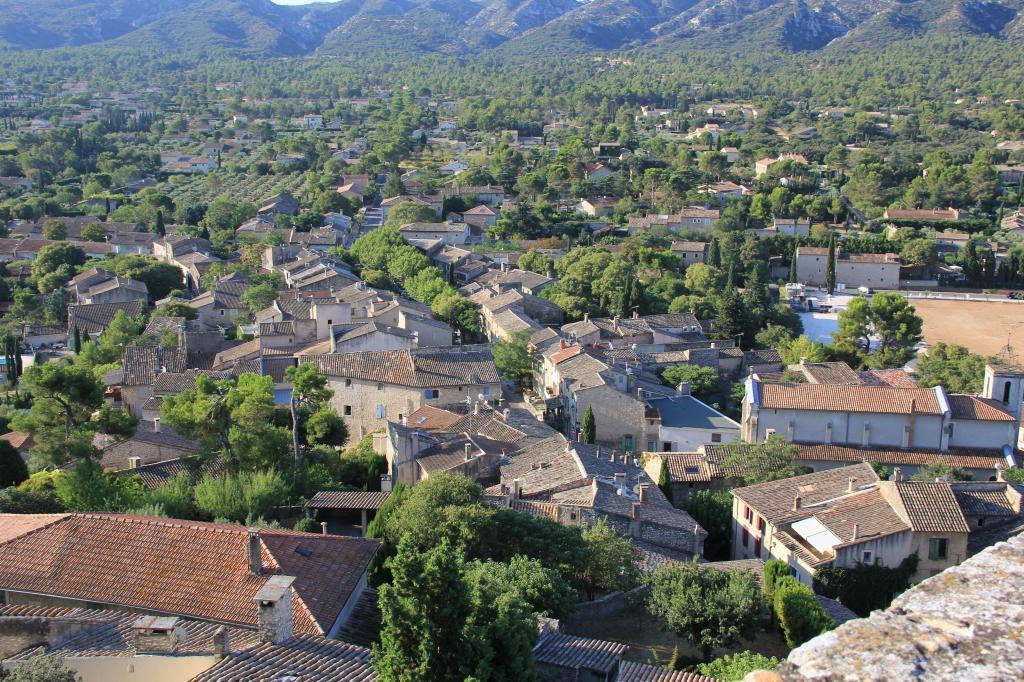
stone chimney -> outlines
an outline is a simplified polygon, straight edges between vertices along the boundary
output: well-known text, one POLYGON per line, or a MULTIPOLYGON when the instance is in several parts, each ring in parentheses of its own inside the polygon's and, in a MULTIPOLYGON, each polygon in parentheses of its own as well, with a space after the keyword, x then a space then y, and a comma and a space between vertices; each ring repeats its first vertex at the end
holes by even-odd
POLYGON ((799 494, 794 497, 793 508, 794 511, 802 509, 802 498, 799 494))
POLYGON ((559 345, 560 349, 566 349, 568 346, 567 342, 564 338, 559 340, 559 345))
POLYGON ((289 639, 293 633, 293 623, 291 589, 292 584, 296 578, 290 576, 274 575, 265 583, 263 587, 253 598, 258 608, 258 628, 261 641, 267 643, 280 644, 289 639))
POLYGON ((1003 467, 999 466, 1001 467, 996 467, 996 482, 1006 482, 1004 471, 1003 467))
POLYGON ((892 476, 892 480, 898 482, 904 480, 902 470, 900 467, 895 467, 892 476))
POLYGON ((186 631, 178 626, 179 618, 173 617, 141 616, 133 622, 132 631, 135 654, 148 654, 167 655, 175 653, 179 645, 186 640, 186 631))
POLYGON ((585 313, 583 317, 583 321, 585 322, 589 322, 589 313, 585 313))
POLYGON ((511 413, 510 409, 505 408, 502 412, 502 415, 503 421, 507 423, 511 413))
POLYGON ((249 570, 252 575, 262 575, 263 571, 262 565, 261 546, 258 530, 251 527, 248 531, 248 556, 249 570))
POLYGON ((646 498, 648 486, 647 484, 640 484, 638 487, 638 499, 640 503, 644 503, 648 500, 646 498))
POLYGON ((133 469, 138 469, 141 465, 141 457, 136 456, 132 456, 127 459, 128 464, 128 468, 133 469))
POLYGON ((853 533, 852 540, 855 541, 860 538, 860 523, 853 523, 853 533))
POLYGON ((638 310, 634 310, 632 314, 633 319, 639 319, 639 312, 638 310))
POLYGON ((639 520, 641 515, 641 503, 633 503, 631 510, 631 520, 639 520))
POLYGON ((470 461, 473 459, 472 448, 471 444, 468 442, 464 444, 464 455, 465 461, 470 461))
POLYGON ((228 632, 225 626, 219 626, 214 632, 212 636, 212 649, 213 655, 220 660, 230 654, 230 641, 228 632))
POLYGON ((848 486, 847 491, 851 493, 856 491, 856 479, 851 476, 848 480, 848 486))

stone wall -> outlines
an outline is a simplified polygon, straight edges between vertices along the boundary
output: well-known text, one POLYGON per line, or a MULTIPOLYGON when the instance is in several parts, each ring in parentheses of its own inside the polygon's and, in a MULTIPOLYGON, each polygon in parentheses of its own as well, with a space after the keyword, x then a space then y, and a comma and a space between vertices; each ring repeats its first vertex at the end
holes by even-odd
POLYGON ((961 564, 923 582, 899 596, 887 610, 874 612, 869 618, 853 620, 794 649, 778 672, 748 674, 747 682, 818 680, 1024 680, 1024 535, 1009 541, 995 545, 961 564))

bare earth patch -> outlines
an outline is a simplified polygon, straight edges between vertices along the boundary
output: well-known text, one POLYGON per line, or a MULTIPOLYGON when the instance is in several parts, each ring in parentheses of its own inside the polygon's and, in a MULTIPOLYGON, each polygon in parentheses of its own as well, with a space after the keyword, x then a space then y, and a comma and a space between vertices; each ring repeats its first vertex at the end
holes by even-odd
POLYGON ((1007 335, 1011 333, 1011 342, 1018 357, 1024 357, 1024 305, 1015 303, 968 301, 955 301, 928 299, 918 299, 910 301, 924 322, 923 332, 925 341, 930 344, 941 342, 959 344, 976 353, 987 356, 997 355, 1003 351, 1007 343, 1007 335))

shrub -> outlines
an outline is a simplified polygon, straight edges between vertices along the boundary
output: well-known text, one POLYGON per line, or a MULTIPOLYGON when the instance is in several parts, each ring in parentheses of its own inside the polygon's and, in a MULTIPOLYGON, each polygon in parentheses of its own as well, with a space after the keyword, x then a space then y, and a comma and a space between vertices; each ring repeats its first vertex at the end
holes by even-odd
POLYGON ((781 659, 747 651, 724 656, 708 663, 699 664, 696 670, 702 675, 725 682, 742 681, 748 673, 759 670, 773 670, 783 663, 781 659))
POLYGON ((319 523, 314 519, 307 517, 302 517, 296 521, 292 529, 298 532, 313 533, 319 533, 322 529, 319 523))
POLYGON ((788 565, 784 562, 775 559, 771 559, 765 562, 764 571, 764 586, 766 597, 771 601, 774 597, 774 588, 778 581, 790 575, 788 565))
POLYGON ((288 490, 287 486, 280 474, 272 469, 267 471, 243 472, 238 474, 206 475, 195 488, 195 506, 208 517, 225 519, 241 523, 250 518, 266 517, 277 505, 284 503, 288 490))
POLYGON ((0 490, 0 513, 30 514, 35 513, 59 513, 65 511, 64 506, 53 490, 26 490, 19 488, 11 487, 0 490))
POLYGON ((146 497, 148 503, 162 507, 166 515, 172 518, 187 519, 192 519, 196 517, 196 508, 193 496, 193 485, 191 477, 185 472, 181 472, 170 479, 162 485, 150 491, 146 497))
POLYGON ((0 488, 18 485, 29 478, 28 468, 24 460, 18 450, 6 440, 0 440, 0 488))
POLYGON ((773 605, 776 616, 789 647, 794 648, 814 637, 835 627, 835 622, 827 615, 810 588, 789 575, 775 582, 773 605))

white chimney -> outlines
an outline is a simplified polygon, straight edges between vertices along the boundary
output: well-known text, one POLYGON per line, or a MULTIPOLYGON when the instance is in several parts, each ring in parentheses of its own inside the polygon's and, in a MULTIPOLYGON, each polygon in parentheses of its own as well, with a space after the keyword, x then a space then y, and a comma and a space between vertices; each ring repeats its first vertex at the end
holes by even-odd
POLYGON ((136 456, 132 456, 127 459, 129 469, 138 469, 141 465, 141 457, 136 456))
POLYGON ((903 481, 903 476, 901 467, 895 467, 893 471, 892 480, 896 482, 903 481))
POLYGON ((859 539, 860 535, 860 523, 853 523, 853 535, 852 540, 855 541, 859 539))
POLYGON ((291 576, 275 575, 270 577, 253 599, 256 603, 258 608, 258 628, 261 641, 266 643, 281 644, 290 638, 293 633, 293 622, 291 596, 291 586, 295 579, 291 576))
POLYGON ((160 428, 161 421, 160 417, 155 417, 153 421, 153 429, 154 433, 160 433, 160 428))
POLYGON ((852 492, 851 493, 856 491, 856 479, 852 477, 851 476, 848 480, 848 492, 852 492))
POLYGON ((470 461, 473 459, 472 450, 472 445, 468 442, 464 444, 464 453, 465 461, 470 461))
POLYGON ((328 522, 324 521, 320 523, 323 535, 327 535, 328 533, 327 526, 328 528, 328 522))

